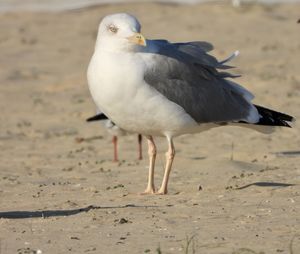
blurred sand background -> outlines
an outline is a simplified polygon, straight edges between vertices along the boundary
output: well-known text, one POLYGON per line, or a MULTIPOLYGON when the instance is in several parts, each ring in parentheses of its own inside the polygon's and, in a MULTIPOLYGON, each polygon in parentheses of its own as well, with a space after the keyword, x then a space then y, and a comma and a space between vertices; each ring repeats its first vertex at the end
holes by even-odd
MULTIPOLYGON (((100 123, 88 124, 84 120, 95 113, 95 108, 88 91, 86 79, 86 70, 93 51, 98 24, 103 16, 117 12, 128 12, 137 16, 143 25, 143 34, 149 38, 167 38, 172 41, 204 40, 212 42, 216 47, 212 54, 222 59, 238 48, 242 53, 233 63, 237 68, 233 71, 244 76, 237 81, 256 94, 255 103, 279 110, 300 118, 300 24, 296 23, 300 16, 300 5, 247 5, 235 9, 229 4, 210 4, 185 5, 148 3, 137 4, 105 5, 60 13, 18 12, 0 14, 0 159, 0 253, 202 253, 207 254, 300 253, 299 185, 300 181, 300 124, 296 122, 293 129, 278 129, 273 135, 264 135, 246 129, 234 128, 219 128, 196 135, 187 135, 175 139, 177 153, 170 183, 170 194, 166 196, 141 196, 136 193, 144 190, 146 183, 148 160, 138 161, 136 135, 120 138, 120 163, 113 163, 111 138, 100 123)), ((165 140, 157 139, 159 153, 156 169, 156 182, 158 187, 163 173, 165 140)), ((147 158, 146 145, 144 141, 144 154, 147 158)))

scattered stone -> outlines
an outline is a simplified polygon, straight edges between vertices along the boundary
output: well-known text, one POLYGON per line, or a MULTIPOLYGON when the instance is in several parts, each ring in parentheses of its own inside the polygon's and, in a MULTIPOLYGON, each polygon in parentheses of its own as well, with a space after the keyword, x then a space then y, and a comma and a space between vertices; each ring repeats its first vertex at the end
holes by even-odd
POLYGON ((75 168, 71 167, 66 167, 68 168, 63 168, 62 171, 68 172, 73 170, 75 168))
POLYGON ((118 222, 120 224, 124 224, 129 223, 129 220, 125 219, 126 218, 122 218, 118 220, 115 220, 115 222, 118 222))
POLYGON ((77 137, 76 139, 75 137, 75 142, 78 143, 82 143, 85 139, 81 137, 77 137))
POLYGON ((96 251, 96 247, 91 247, 93 248, 90 248, 84 251, 85 252, 87 252, 96 251))
POLYGON ((124 185, 123 184, 119 184, 113 187, 114 189, 119 188, 124 188, 124 185))

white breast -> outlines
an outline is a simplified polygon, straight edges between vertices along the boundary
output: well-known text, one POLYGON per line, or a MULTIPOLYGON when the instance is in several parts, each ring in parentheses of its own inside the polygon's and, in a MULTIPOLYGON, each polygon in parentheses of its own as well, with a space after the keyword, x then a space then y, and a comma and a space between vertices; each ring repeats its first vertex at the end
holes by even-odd
POLYGON ((133 55, 128 53, 116 54, 101 52, 96 52, 93 57, 89 66, 88 73, 88 77, 89 87, 93 98, 97 106, 115 123, 124 130, 131 132, 136 132, 148 135, 164 135, 167 133, 172 133, 172 135, 176 135, 189 132, 193 132, 198 125, 180 106, 170 101, 156 90, 144 82, 143 76, 144 63, 138 54, 133 55))

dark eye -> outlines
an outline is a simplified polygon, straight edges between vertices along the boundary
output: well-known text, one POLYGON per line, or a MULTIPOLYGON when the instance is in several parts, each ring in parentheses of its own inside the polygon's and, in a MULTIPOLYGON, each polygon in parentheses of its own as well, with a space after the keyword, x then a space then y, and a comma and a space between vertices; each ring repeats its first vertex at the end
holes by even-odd
POLYGON ((109 31, 111 31, 113 33, 117 33, 118 32, 118 28, 113 25, 111 25, 108 27, 109 31))

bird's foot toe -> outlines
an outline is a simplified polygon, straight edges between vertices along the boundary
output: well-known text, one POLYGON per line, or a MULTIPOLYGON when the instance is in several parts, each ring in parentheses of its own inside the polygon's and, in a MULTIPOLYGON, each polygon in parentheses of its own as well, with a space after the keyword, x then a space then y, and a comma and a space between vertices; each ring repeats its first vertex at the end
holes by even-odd
POLYGON ((144 195, 155 194, 155 188, 154 187, 152 188, 147 188, 144 192, 140 193, 140 195, 144 195))
POLYGON ((159 195, 164 195, 168 193, 167 189, 160 189, 154 194, 159 195))

